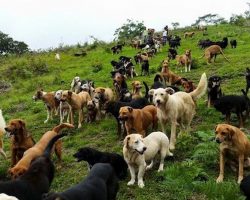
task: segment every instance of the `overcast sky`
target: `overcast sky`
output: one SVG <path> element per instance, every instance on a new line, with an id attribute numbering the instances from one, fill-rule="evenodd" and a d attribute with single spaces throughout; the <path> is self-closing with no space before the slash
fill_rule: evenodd
<path id="1" fill-rule="evenodd" d="M 209 13 L 218 14 L 222 17 L 229 19 L 232 14 L 240 14 L 249 9 L 247 4 L 248 0 L 156 0 L 125 0 L 123 1 L 117 0 L 26 0 L 0 0 L 0 31 L 8 34 L 16 40 L 23 41 L 28 44 L 31 49 L 47 48 L 52 47 L 57 47 L 59 43 L 70 44 L 75 44 L 78 42 L 86 42 L 91 34 L 101 40 L 112 41 L 115 29 L 119 27 L 128 19 L 143 21 L 146 26 L 160 31 L 166 25 L 171 25 L 171 22 L 179 22 L 182 27 L 194 23 L 198 17 Z"/>

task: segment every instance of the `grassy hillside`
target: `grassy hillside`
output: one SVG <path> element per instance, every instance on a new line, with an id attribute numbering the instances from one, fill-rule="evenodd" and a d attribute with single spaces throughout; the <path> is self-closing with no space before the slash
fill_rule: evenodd
<path id="1" fill-rule="evenodd" d="M 230 169 L 226 169 L 224 183 L 217 185 L 215 181 L 219 172 L 218 155 L 218 146 L 212 139 L 214 135 L 214 129 L 215 125 L 224 121 L 224 117 L 213 109 L 206 107 L 206 95 L 197 102 L 197 113 L 191 125 L 192 130 L 190 135 L 182 135 L 177 140 L 177 145 L 173 159 L 165 161 L 165 168 L 163 173 L 157 173 L 158 163 L 152 170 L 145 173 L 145 189 L 139 189 L 137 185 L 127 187 L 127 183 L 130 177 L 120 183 L 120 189 L 118 195 L 119 200 L 138 199 L 169 199 L 173 200 L 196 199 L 219 199 L 223 200 L 244 199 L 241 195 L 237 183 L 237 174 Z M 121 55 L 134 56 L 137 51 L 129 47 L 125 47 L 122 53 L 118 55 L 113 55 L 107 51 L 108 46 L 104 46 L 88 51 L 87 57 L 74 57 L 73 53 L 78 49 L 70 49 L 61 53 L 61 61 L 54 61 L 54 53 L 48 53 L 28 55 L 21 57 L 11 57 L 0 59 L 0 79 L 12 84 L 12 89 L 5 93 L 0 93 L 0 106 L 7 121 L 14 118 L 20 118 L 26 120 L 28 129 L 34 137 L 37 142 L 42 134 L 60 122 L 58 117 L 46 124 L 43 123 L 46 118 L 46 111 L 42 102 L 32 102 L 32 97 L 37 88 L 42 88 L 46 91 L 54 91 L 60 89 L 69 89 L 72 78 L 77 74 L 83 79 L 91 79 L 95 81 L 95 86 L 112 87 L 112 81 L 110 77 L 111 66 L 109 61 L 116 60 Z M 182 30 L 175 32 L 182 37 L 181 46 L 178 50 L 178 54 L 183 54 L 186 49 L 192 49 L 192 56 L 195 61 L 195 68 L 189 73 L 177 73 L 192 80 L 197 84 L 202 73 L 206 72 L 208 77 L 217 74 L 223 77 L 222 89 L 225 94 L 241 94 L 240 89 L 245 87 L 244 72 L 250 61 L 249 55 L 250 43 L 249 28 L 245 28 L 227 25 L 208 27 L 208 36 L 203 37 L 201 32 L 197 32 L 193 39 L 184 39 Z M 71 134 L 63 139 L 63 167 L 57 170 L 51 189 L 53 191 L 62 191 L 83 179 L 87 173 L 86 163 L 77 163 L 72 156 L 80 147 L 89 146 L 105 151 L 122 153 L 122 142 L 117 139 L 115 118 L 109 117 L 101 121 L 91 124 L 84 123 L 83 128 L 71 130 Z M 218 56 L 215 65 L 207 65 L 204 59 L 198 59 L 204 52 L 197 47 L 198 40 L 202 38 L 209 38 L 213 40 L 221 40 L 224 36 L 237 39 L 238 45 L 237 49 L 226 48 L 224 52 L 231 62 L 226 62 L 222 56 Z M 160 63 L 166 56 L 167 46 L 150 61 L 150 69 L 156 72 Z M 6 172 L 10 165 L 10 159 L 6 161 L 1 158 L 0 179 L 5 179 Z M 153 81 L 154 73 L 148 77 L 135 77 L 136 80 L 145 81 L 149 84 Z M 4 142 L 8 157 L 10 157 L 9 139 L 5 137 Z M 92 65 L 102 64 L 102 70 L 94 74 Z M 171 61 L 171 68 L 176 71 L 175 65 L 177 61 Z M 237 126 L 237 118 L 233 115 L 233 124 Z M 249 120 L 245 126 L 248 133 Z M 41 67 L 40 63 L 46 63 L 46 67 Z M 140 67 L 136 65 L 136 70 L 140 73 Z M 129 87 L 131 87 L 131 80 L 127 80 Z M 245 171 L 245 175 L 250 172 Z"/>

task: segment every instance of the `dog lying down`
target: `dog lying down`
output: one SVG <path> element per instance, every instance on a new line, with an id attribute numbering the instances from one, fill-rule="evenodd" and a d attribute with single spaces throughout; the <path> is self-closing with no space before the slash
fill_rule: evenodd
<path id="1" fill-rule="evenodd" d="M 92 148 L 89 147 L 79 148 L 78 152 L 73 155 L 77 160 L 78 162 L 83 161 L 84 161 L 88 162 L 89 168 L 92 168 L 93 165 L 97 163 L 109 163 L 114 169 L 118 178 L 120 179 L 124 179 L 127 175 L 127 167 L 128 169 L 127 163 L 126 163 L 121 155 L 114 153 L 102 152 Z"/>
<path id="2" fill-rule="evenodd" d="M 106 163 L 96 163 L 92 168 L 88 175 L 83 181 L 76 185 L 63 192 L 59 193 L 50 193 L 44 196 L 43 200 L 84 200 L 82 199 L 90 200 L 115 200 L 119 187 L 119 183 L 112 166 L 110 164 Z"/>
<path id="3" fill-rule="evenodd" d="M 163 171 L 164 164 L 164 160 L 166 156 L 173 156 L 173 155 L 169 150 L 169 140 L 167 136 L 162 132 L 153 132 L 143 139 L 141 134 L 131 134 L 127 136 L 124 140 L 123 152 L 124 158 L 128 165 L 130 172 L 131 176 L 131 180 L 128 183 L 128 185 L 133 185 L 135 182 L 135 174 L 137 170 L 136 167 L 140 168 L 139 169 L 138 174 L 138 186 L 143 189 L 144 185 L 143 178 L 145 171 L 152 168 L 154 163 L 154 159 L 157 153 L 160 152 L 160 155 L 161 159 L 158 171 Z M 149 160 L 150 164 L 148 165 L 146 164 Z"/>
<path id="4" fill-rule="evenodd" d="M 51 151 L 53 147 L 55 142 L 62 137 L 67 134 L 60 134 L 52 138 L 45 149 L 44 153 L 40 156 L 36 158 L 32 161 L 30 166 L 28 170 L 21 176 L 17 179 L 5 182 L 0 182 L 0 193 L 4 193 L 18 198 L 20 200 L 42 200 L 42 194 L 48 192 L 52 181 L 54 177 L 54 167 L 53 163 L 50 158 Z"/>

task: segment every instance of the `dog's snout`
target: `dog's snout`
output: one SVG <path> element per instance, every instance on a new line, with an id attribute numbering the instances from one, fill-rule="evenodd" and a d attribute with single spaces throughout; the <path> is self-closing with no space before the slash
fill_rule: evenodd
<path id="1" fill-rule="evenodd" d="M 217 138 L 214 140 L 218 143 L 222 143 L 221 142 L 219 138 Z"/>
<path id="2" fill-rule="evenodd" d="M 147 147 L 143 147 L 143 151 L 146 151 Z"/>
<path id="3" fill-rule="evenodd" d="M 157 103 L 161 103 L 160 102 L 159 98 L 158 100 L 156 100 Z"/>
<path id="4" fill-rule="evenodd" d="M 8 127 L 5 127 L 4 130 L 8 132 L 9 132 L 9 131 Z"/>

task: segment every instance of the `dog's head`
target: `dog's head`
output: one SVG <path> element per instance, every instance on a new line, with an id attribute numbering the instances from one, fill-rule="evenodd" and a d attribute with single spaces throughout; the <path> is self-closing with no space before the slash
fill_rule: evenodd
<path id="1" fill-rule="evenodd" d="M 189 57 L 190 55 L 191 57 L 191 51 L 192 50 L 188 49 L 185 51 L 185 55 Z"/>
<path id="2" fill-rule="evenodd" d="M 125 80 L 125 78 L 121 73 L 117 72 L 119 73 L 115 73 L 113 80 L 114 84 L 118 84 L 120 87 Z"/>
<path id="3" fill-rule="evenodd" d="M 94 98 L 104 99 L 102 98 L 104 98 L 105 88 L 101 87 L 97 87 L 99 88 L 95 88 L 93 92 L 94 92 Z"/>
<path id="4" fill-rule="evenodd" d="M 221 81 L 221 77 L 217 76 L 211 76 L 210 78 L 209 76 L 208 83 L 208 87 L 211 88 L 220 87 Z"/>
<path id="5" fill-rule="evenodd" d="M 71 89 L 72 89 L 77 85 L 81 84 L 81 81 L 79 76 L 75 76 L 77 77 L 74 77 L 71 83 Z"/>
<path id="6" fill-rule="evenodd" d="M 160 107 L 164 106 L 167 101 L 168 101 L 169 95 L 174 93 L 174 90 L 173 89 L 168 87 L 169 88 L 163 88 L 153 89 L 149 90 L 149 95 L 151 96 L 152 94 L 153 98 L 153 102 L 156 107 Z"/>
<path id="7" fill-rule="evenodd" d="M 35 94 L 33 95 L 32 99 L 36 101 L 41 99 L 44 94 L 47 94 L 42 90 L 44 89 L 39 89 L 41 90 L 37 90 Z"/>
<path id="8" fill-rule="evenodd" d="M 9 136 L 14 135 L 21 134 L 25 133 L 26 125 L 25 121 L 20 119 L 15 119 L 11 120 L 5 128 L 4 128 L 7 133 Z"/>
<path id="9" fill-rule="evenodd" d="M 60 101 L 62 97 L 63 90 L 59 90 L 55 92 L 55 98 Z"/>
<path id="10" fill-rule="evenodd" d="M 131 118 L 133 110 L 133 108 L 128 106 L 123 106 L 125 107 L 121 107 L 119 111 L 119 119 L 125 121 L 129 119 L 130 118 Z"/>
<path id="11" fill-rule="evenodd" d="M 169 60 L 168 59 L 164 59 L 162 62 L 162 68 L 168 68 L 169 66 Z"/>
<path id="12" fill-rule="evenodd" d="M 143 139 L 142 135 L 138 134 L 129 134 L 131 135 L 126 136 L 123 143 L 124 143 L 124 146 L 130 151 L 135 151 L 142 155 L 145 152 L 147 148 L 145 145 L 143 141 Z"/>
<path id="13" fill-rule="evenodd" d="M 96 104 L 94 100 L 91 100 L 87 102 L 87 109 L 90 110 L 94 110 L 96 108 Z"/>
<path id="14" fill-rule="evenodd" d="M 217 143 L 224 143 L 232 141 L 235 136 L 235 127 L 232 126 L 227 124 L 218 124 L 215 128 L 215 139 Z"/>
<path id="15" fill-rule="evenodd" d="M 193 91 L 196 87 L 194 85 L 192 81 L 188 80 L 181 80 L 181 84 L 183 87 L 185 92 L 189 93 Z"/>
<path id="16" fill-rule="evenodd" d="M 89 147 L 86 147 L 78 149 L 78 151 L 72 156 L 77 159 L 77 162 L 84 161 L 90 161 L 90 159 L 91 159 L 95 156 L 96 152 L 97 151 Z"/>
<path id="17" fill-rule="evenodd" d="M 14 167 L 8 170 L 8 174 L 10 175 L 12 179 L 15 179 L 23 175 L 28 169 L 26 167 L 20 166 L 18 167 Z"/>
<path id="18" fill-rule="evenodd" d="M 67 101 L 69 101 L 71 98 L 73 94 L 73 92 L 69 90 L 64 90 L 66 91 L 62 91 L 62 94 L 60 100 L 64 102 Z"/>
<path id="19" fill-rule="evenodd" d="M 140 81 L 133 81 L 131 84 L 133 88 L 133 90 L 139 90 L 143 87 L 142 86 Z"/>

